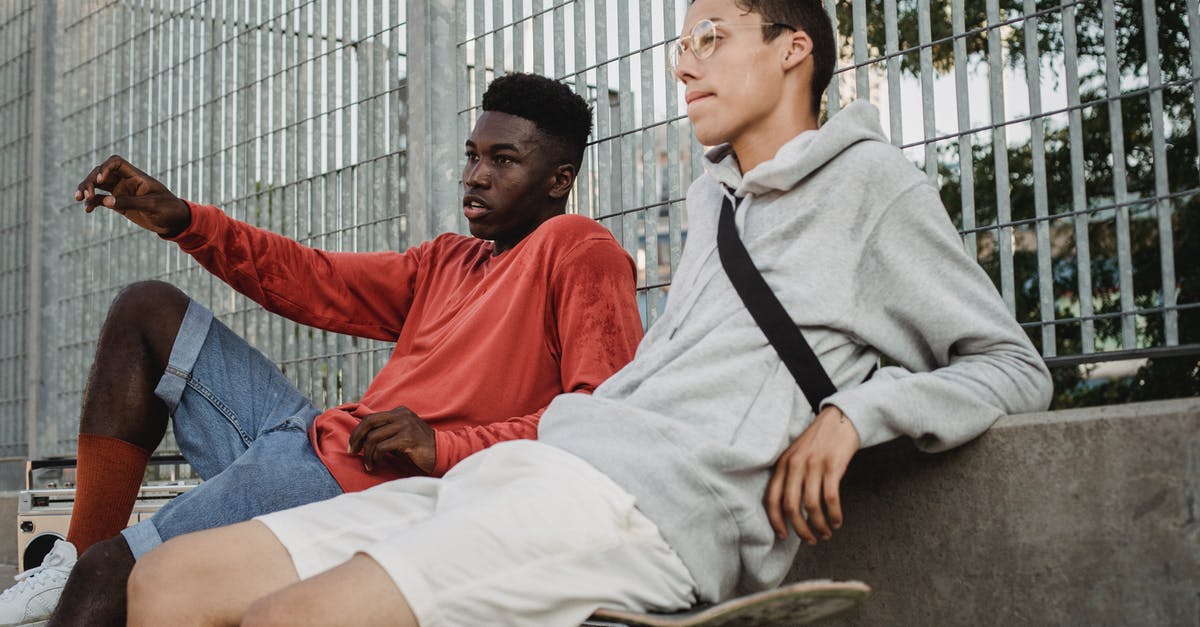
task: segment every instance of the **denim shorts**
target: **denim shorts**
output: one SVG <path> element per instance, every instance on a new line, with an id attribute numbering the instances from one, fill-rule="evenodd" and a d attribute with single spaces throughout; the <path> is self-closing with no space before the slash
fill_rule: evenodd
<path id="1" fill-rule="evenodd" d="M 122 531 L 136 559 L 176 535 L 246 521 L 256 516 L 338 496 L 343 491 L 313 450 L 307 432 L 319 412 L 272 362 L 219 321 L 204 305 L 191 301 L 174 344 L 167 368 L 154 393 L 170 408 L 172 427 L 181 452 L 204 482 L 162 507 L 154 516 Z"/>

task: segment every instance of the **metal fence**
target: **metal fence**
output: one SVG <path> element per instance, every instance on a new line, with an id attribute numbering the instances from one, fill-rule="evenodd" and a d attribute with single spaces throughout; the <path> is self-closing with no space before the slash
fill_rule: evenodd
<path id="1" fill-rule="evenodd" d="M 507 71 L 534 71 L 563 80 L 594 105 L 596 127 L 571 208 L 607 225 L 639 263 L 639 299 L 647 325 L 661 312 L 687 231 L 682 195 L 700 171 L 701 148 L 693 138 L 663 58 L 689 7 L 687 0 L 58 0 L 0 0 L 0 246 L 0 453 L 11 457 L 67 455 L 73 452 L 81 392 L 107 305 L 123 284 L 152 277 L 178 284 L 267 353 L 320 406 L 355 398 L 386 359 L 389 345 L 312 330 L 268 315 L 206 274 L 178 250 L 105 211 L 86 216 L 71 198 L 75 183 L 108 154 L 121 153 L 188 199 L 219 205 L 236 217 L 330 250 L 398 249 L 463 225 L 458 204 L 462 146 L 488 80 Z M 855 0 L 827 4 L 838 30 L 842 61 L 826 102 L 830 115 L 855 97 L 875 101 L 892 140 L 936 183 L 969 251 L 991 275 L 1008 306 L 1051 362 L 1072 363 L 1121 356 L 1196 351 L 1196 260 L 1199 180 L 1200 22 L 1196 0 Z"/>

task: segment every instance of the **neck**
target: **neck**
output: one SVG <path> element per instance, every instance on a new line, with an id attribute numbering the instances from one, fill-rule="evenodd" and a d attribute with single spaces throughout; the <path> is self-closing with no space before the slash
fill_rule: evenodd
<path id="1" fill-rule="evenodd" d="M 553 217 L 565 213 L 565 203 L 549 207 L 546 211 L 541 212 L 535 221 L 516 231 L 504 235 L 493 240 L 493 247 L 492 256 L 497 256 L 515 247 L 543 223 Z"/>
<path id="2" fill-rule="evenodd" d="M 760 164 L 773 158 L 783 145 L 803 132 L 818 129 L 817 116 L 806 107 L 781 107 L 777 109 L 778 114 L 769 120 L 730 142 L 736 156 L 742 175 L 746 174 Z"/>

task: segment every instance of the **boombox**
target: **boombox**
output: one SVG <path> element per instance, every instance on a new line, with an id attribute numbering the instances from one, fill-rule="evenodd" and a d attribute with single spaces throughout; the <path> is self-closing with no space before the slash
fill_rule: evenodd
<path id="1" fill-rule="evenodd" d="M 19 492 L 17 518 L 17 544 L 18 570 L 22 571 L 38 566 L 51 549 L 55 541 L 66 537 L 70 522 L 75 498 L 74 477 L 74 459 L 27 462 L 26 489 Z M 140 488 L 134 508 L 129 520 L 130 525 L 149 518 L 167 502 L 199 484 L 199 479 L 190 479 L 190 471 L 178 456 L 152 458 L 147 474 L 149 481 Z"/>

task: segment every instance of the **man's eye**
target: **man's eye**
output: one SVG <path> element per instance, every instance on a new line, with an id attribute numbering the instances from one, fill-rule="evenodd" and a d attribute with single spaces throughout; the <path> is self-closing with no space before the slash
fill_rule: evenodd
<path id="1" fill-rule="evenodd" d="M 468 162 L 474 162 L 478 160 L 478 155 L 474 153 L 468 152 L 469 153 L 465 153 L 465 157 Z"/>
<path id="2" fill-rule="evenodd" d="M 499 155 L 495 159 L 498 164 L 505 165 L 510 165 L 516 162 L 511 157 L 503 155 Z"/>

